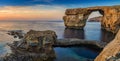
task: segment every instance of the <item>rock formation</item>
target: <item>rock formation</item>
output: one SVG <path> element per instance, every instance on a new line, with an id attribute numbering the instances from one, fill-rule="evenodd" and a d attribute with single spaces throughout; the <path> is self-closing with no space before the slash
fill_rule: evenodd
<path id="1" fill-rule="evenodd" d="M 55 32 L 50 30 L 44 31 L 38 31 L 30 30 L 29 33 L 28 31 L 26 35 L 25 33 L 24 39 L 27 44 L 28 47 L 27 48 L 30 46 L 38 46 L 39 48 L 43 48 L 47 46 L 52 47 L 52 45 L 56 42 L 57 38 L 57 36 Z"/>
<path id="2" fill-rule="evenodd" d="M 20 38 L 18 39 L 24 38 L 22 37 L 26 34 L 21 30 L 10 30 L 12 31 L 8 31 L 8 33 L 6 34 L 11 35 L 15 38 Z"/>
<path id="3" fill-rule="evenodd" d="M 86 20 L 87 20 L 89 15 L 90 15 L 91 12 L 95 11 L 99 11 L 101 15 L 102 13 L 103 17 L 101 23 L 102 29 L 104 29 L 111 32 L 116 33 L 117 33 L 118 30 L 120 25 L 120 18 L 119 20 L 120 16 L 120 8 L 119 10 L 120 6 L 102 6 L 100 7 L 94 7 L 82 8 L 68 9 L 67 9 L 65 13 L 66 15 L 63 17 L 65 26 L 68 28 L 81 29 L 83 29 L 86 24 Z"/>
<path id="4" fill-rule="evenodd" d="M 119 52 L 114 56 L 109 57 L 106 61 L 120 61 L 120 52 Z"/>
<path id="5" fill-rule="evenodd" d="M 95 60 L 96 61 L 107 61 L 111 60 L 112 56 L 113 57 L 118 57 L 118 54 L 120 51 L 120 30 L 119 30 L 114 40 L 111 41 L 103 50 L 97 57 Z M 116 61 L 118 59 L 114 60 L 112 61 Z M 119 61 L 120 60 L 118 60 L 118 61 Z M 116 55 L 117 55 L 117 56 L 116 56 Z"/>
<path id="6" fill-rule="evenodd" d="M 47 61 L 45 60 L 49 61 L 53 61 L 52 57 L 53 58 L 57 57 L 56 56 L 52 46 L 53 46 L 53 45 L 56 41 L 57 37 L 55 32 L 50 30 L 44 31 L 37 31 L 31 30 L 25 34 L 23 38 L 19 41 L 15 41 L 11 44 L 8 43 L 7 45 L 11 47 L 12 53 L 8 55 L 3 58 L 3 61 Z M 14 31 L 9 34 L 13 33 L 19 35 L 17 31 Z"/>

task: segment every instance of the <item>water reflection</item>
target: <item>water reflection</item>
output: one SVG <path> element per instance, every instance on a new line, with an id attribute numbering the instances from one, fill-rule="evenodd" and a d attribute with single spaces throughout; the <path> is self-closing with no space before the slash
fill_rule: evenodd
<path id="1" fill-rule="evenodd" d="M 62 48 L 56 47 L 58 48 L 54 48 L 56 52 L 56 57 L 55 61 L 89 61 L 89 59 L 94 59 L 99 53 L 100 52 L 94 51 L 86 47 L 74 47 Z"/>
<path id="2" fill-rule="evenodd" d="M 84 30 L 71 29 L 65 28 L 64 33 L 64 38 L 75 38 L 84 39 L 85 37 Z"/>
<path id="3" fill-rule="evenodd" d="M 87 31 L 86 32 L 84 28 L 84 30 L 80 30 L 72 29 L 65 28 L 64 33 L 64 38 L 76 38 L 90 40 L 94 40 L 106 42 L 109 42 L 114 39 L 115 35 L 115 34 L 112 33 L 105 30 L 98 30 L 97 31 L 101 32 L 99 33 L 101 34 L 96 33 L 95 35 L 95 33 L 93 34 L 94 33 L 88 32 L 89 30 Z M 91 30 L 90 31 L 94 32 L 95 30 L 93 30 L 95 29 Z M 93 37 L 98 37 L 96 39 Z M 94 36 L 91 36 L 91 34 L 92 34 Z M 86 35 L 84 34 L 89 33 Z M 91 39 L 88 39 L 89 38 Z"/>
<path id="4" fill-rule="evenodd" d="M 105 30 L 101 30 L 101 41 L 105 42 L 109 43 L 108 42 L 112 41 L 115 37 L 116 34 L 114 34 Z"/>

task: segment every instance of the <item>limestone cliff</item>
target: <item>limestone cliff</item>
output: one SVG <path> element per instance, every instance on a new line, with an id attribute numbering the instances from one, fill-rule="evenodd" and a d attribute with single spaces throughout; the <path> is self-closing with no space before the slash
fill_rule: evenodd
<path id="1" fill-rule="evenodd" d="M 94 7 L 82 8 L 68 9 L 66 10 L 65 15 L 63 18 L 64 19 L 64 23 L 67 28 L 82 29 L 83 29 L 86 24 L 86 20 L 87 20 L 89 15 L 90 15 L 91 12 L 95 11 L 99 11 L 101 15 L 102 13 L 103 17 L 101 21 L 101 23 L 102 29 L 106 29 L 108 31 L 115 33 L 117 33 L 118 30 L 120 25 L 120 19 L 119 21 L 120 15 L 120 6 L 102 6 L 100 7 Z"/>
<path id="2" fill-rule="evenodd" d="M 115 38 L 115 39 L 110 42 L 103 50 L 96 58 L 95 61 L 106 61 L 111 57 L 115 57 L 118 52 L 119 54 L 120 50 L 120 29 Z"/>

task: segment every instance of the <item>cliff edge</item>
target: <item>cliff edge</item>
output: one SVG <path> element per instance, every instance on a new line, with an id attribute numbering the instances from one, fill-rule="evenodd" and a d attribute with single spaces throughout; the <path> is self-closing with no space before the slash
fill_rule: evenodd
<path id="1" fill-rule="evenodd" d="M 114 40 L 111 41 L 103 50 L 96 58 L 94 61 L 110 61 L 108 59 L 112 58 L 110 57 L 115 57 L 120 51 L 120 30 L 119 30 Z M 115 61 L 116 61 L 116 60 L 115 59 Z"/>

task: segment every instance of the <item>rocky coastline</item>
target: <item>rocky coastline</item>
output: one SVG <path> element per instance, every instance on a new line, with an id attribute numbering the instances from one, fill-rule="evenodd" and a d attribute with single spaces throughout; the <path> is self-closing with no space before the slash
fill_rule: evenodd
<path id="1" fill-rule="evenodd" d="M 79 39 L 74 38 L 62 39 L 57 39 L 57 36 L 55 32 L 51 30 L 41 31 L 39 31 L 31 30 L 26 33 L 24 33 L 21 31 L 17 30 L 9 31 L 8 34 L 13 36 L 14 38 L 18 38 L 21 40 L 17 41 L 12 42 L 14 43 L 10 43 L 6 44 L 11 48 L 12 53 L 8 54 L 3 57 L 0 58 L 3 61 L 54 61 L 54 60 L 56 57 L 55 51 L 52 49 L 55 47 L 70 47 L 85 46 L 102 51 L 95 59 L 94 61 L 120 61 L 119 56 L 120 56 L 119 51 L 120 53 L 120 32 L 119 28 L 120 24 L 119 17 L 120 15 L 119 10 L 119 6 L 104 6 L 102 7 L 95 7 L 81 8 L 71 9 L 67 9 L 65 13 L 66 15 L 63 17 L 66 28 L 81 29 L 83 29 L 86 24 L 86 20 L 91 12 L 94 11 L 99 11 L 103 16 L 102 20 L 101 21 L 101 25 L 102 29 L 104 29 L 113 33 L 117 33 L 116 37 L 110 42 L 108 44 L 104 42 L 95 41 Z"/>
<path id="2" fill-rule="evenodd" d="M 115 47 L 118 46 L 119 46 L 119 36 L 120 30 L 117 34 L 114 40 L 108 44 L 104 42 L 96 41 L 86 40 L 74 38 L 58 39 L 57 40 L 57 36 L 55 32 L 50 30 L 44 31 L 39 31 L 31 30 L 28 32 L 26 34 L 20 31 L 16 31 L 16 30 L 14 31 L 10 31 L 6 34 L 11 35 L 15 38 L 19 38 L 21 40 L 17 41 L 14 41 L 14 42 L 10 44 L 11 43 L 6 44 L 11 48 L 12 53 L 10 54 L 5 55 L 5 56 L 0 58 L 3 61 L 53 61 L 56 57 L 55 51 L 52 49 L 55 47 L 72 47 L 85 46 L 91 48 L 96 49 L 100 51 L 103 50 L 97 57 L 95 60 L 96 61 L 104 61 L 115 60 L 119 60 L 119 53 L 118 55 L 119 51 L 119 47 Z M 28 44 L 28 43 L 31 39 L 31 44 Z M 114 55 L 112 51 L 116 51 L 116 52 Z M 40 43 L 41 45 L 37 44 Z M 111 54 L 109 52 L 110 50 Z M 107 55 L 106 56 L 106 57 L 103 56 Z M 50 36 L 53 35 L 52 37 Z M 21 37 L 22 36 L 24 37 Z M 44 39 L 45 38 L 47 39 Z M 28 42 L 25 42 L 26 41 Z"/>
<path id="3" fill-rule="evenodd" d="M 55 51 L 52 49 L 55 47 L 72 47 L 85 46 L 89 46 L 87 47 L 91 46 L 91 48 L 96 49 L 101 51 L 105 46 L 107 44 L 103 42 L 92 41 L 88 40 L 77 39 L 75 38 L 61 39 L 57 39 L 57 36 L 54 31 L 48 30 L 50 31 L 39 31 L 31 30 L 28 32 L 26 34 L 21 31 L 16 31 L 17 30 L 13 31 L 9 31 L 7 34 L 11 35 L 15 38 L 20 38 L 20 40 L 18 41 L 14 41 L 12 44 L 8 43 L 6 44 L 11 48 L 12 52 L 11 54 L 7 54 L 7 55 L 1 58 L 1 60 L 6 61 L 52 61 L 56 58 Z M 31 44 L 26 44 L 29 42 L 24 42 L 27 40 L 29 40 L 27 39 L 31 40 Z M 39 38 L 38 39 L 39 41 L 36 43 L 34 43 L 36 39 L 35 38 Z M 50 38 L 46 36 L 49 36 L 50 33 L 50 36 L 53 35 L 53 37 L 50 37 Z M 43 42 L 43 44 L 42 45 L 36 44 L 38 43 L 42 44 L 40 43 Z M 43 39 L 46 37 L 48 39 Z M 37 37 L 42 37 L 40 38 Z M 22 36 L 24 37 L 21 37 Z M 36 37 L 33 37 L 34 36 Z M 48 46 L 50 47 L 47 47 Z M 37 59 L 38 58 L 40 59 Z"/>

